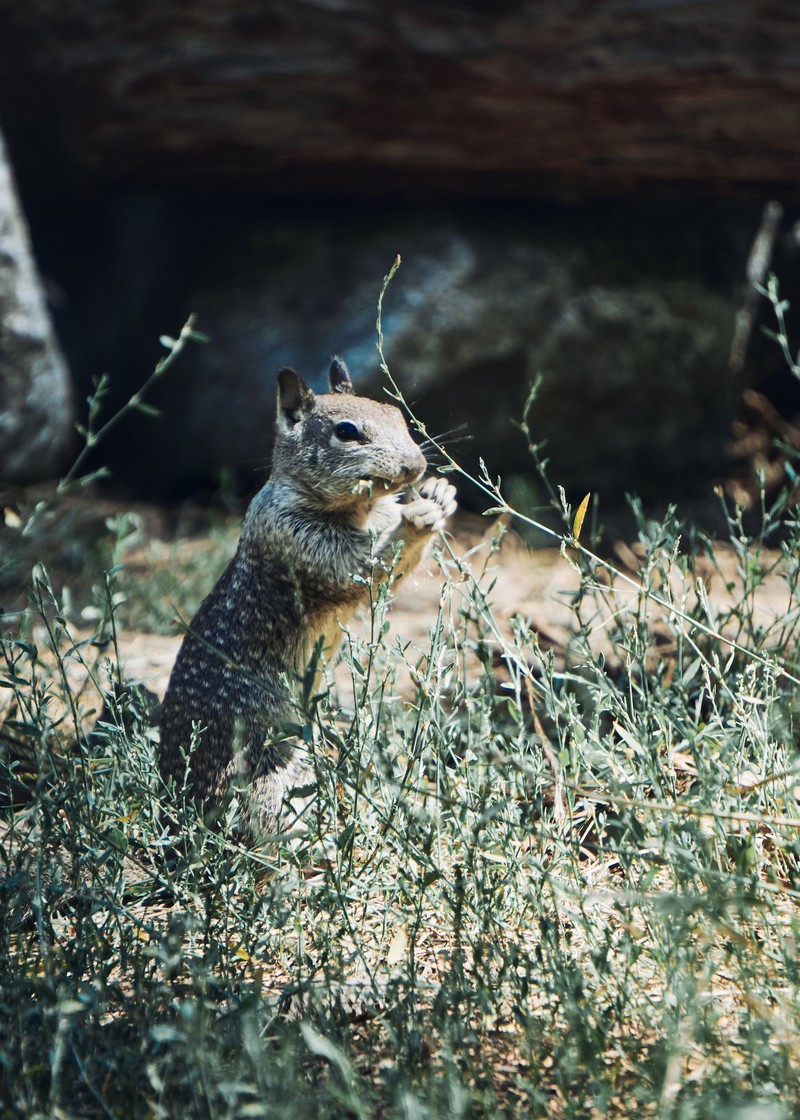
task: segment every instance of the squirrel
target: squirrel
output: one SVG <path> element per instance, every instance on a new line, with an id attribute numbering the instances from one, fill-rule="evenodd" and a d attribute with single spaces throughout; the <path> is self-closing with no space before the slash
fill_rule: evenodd
<path id="1" fill-rule="evenodd" d="M 358 608 L 368 604 L 377 584 L 409 573 L 456 507 L 454 487 L 444 479 L 427 479 L 416 492 L 409 489 L 421 480 L 428 463 L 411 436 L 399 407 L 356 396 L 345 362 L 334 357 L 329 373 L 330 394 L 315 394 L 292 368 L 278 373 L 276 434 L 270 478 L 248 506 L 235 555 L 197 612 L 184 637 L 161 708 L 159 763 L 162 776 L 179 784 L 188 776 L 188 792 L 207 812 L 221 806 L 235 780 L 244 780 L 246 831 L 256 838 L 279 832 L 284 794 L 313 780 L 297 743 L 279 733 L 293 715 L 293 683 L 302 677 L 319 646 L 331 658 L 342 641 L 342 629 Z"/>

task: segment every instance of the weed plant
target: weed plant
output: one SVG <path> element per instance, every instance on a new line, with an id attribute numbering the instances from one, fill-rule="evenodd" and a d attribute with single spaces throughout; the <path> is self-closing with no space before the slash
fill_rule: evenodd
<path id="1" fill-rule="evenodd" d="M 248 848 L 237 841 L 235 799 L 217 829 L 207 828 L 181 790 L 166 790 L 156 775 L 154 735 L 134 694 L 119 691 L 114 572 L 103 580 L 103 607 L 91 640 L 75 633 L 42 567 L 36 572 L 29 611 L 0 620 L 0 797 L 0 1114 L 4 1117 L 356 1117 L 754 1117 L 777 1120 L 800 1111 L 800 909 L 800 762 L 796 748 L 800 525 L 792 495 L 763 496 L 754 527 L 721 497 L 730 533 L 724 549 L 669 517 L 654 525 L 638 510 L 637 571 L 616 569 L 581 542 L 582 520 L 556 491 L 552 498 L 566 520 L 557 542 L 573 572 L 570 637 L 563 649 L 546 648 L 526 617 L 502 618 L 493 606 L 497 556 L 512 511 L 486 470 L 478 480 L 497 515 L 491 544 L 461 556 L 445 540 L 438 549 L 443 591 L 424 649 L 391 638 L 386 587 L 376 594 L 368 633 L 345 636 L 349 687 L 304 693 L 303 739 L 317 775 L 313 804 L 279 840 Z M 779 612 L 762 608 L 766 583 L 784 589 Z M 724 595 L 708 593 L 711 578 L 724 583 Z"/>

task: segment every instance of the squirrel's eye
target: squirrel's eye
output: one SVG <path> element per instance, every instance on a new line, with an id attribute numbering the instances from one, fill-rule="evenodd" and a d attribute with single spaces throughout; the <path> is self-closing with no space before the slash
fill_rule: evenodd
<path id="1" fill-rule="evenodd" d="M 334 433 L 339 440 L 344 441 L 353 441 L 361 439 L 361 432 L 358 426 L 354 423 L 350 421 L 341 421 L 334 426 Z"/>

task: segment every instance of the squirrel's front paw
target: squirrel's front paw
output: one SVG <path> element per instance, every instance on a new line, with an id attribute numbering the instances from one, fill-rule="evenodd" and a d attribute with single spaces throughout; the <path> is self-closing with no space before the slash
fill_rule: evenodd
<path id="1" fill-rule="evenodd" d="M 455 487 L 443 478 L 430 478 L 425 481 L 420 489 L 420 496 L 401 507 L 403 521 L 420 532 L 433 533 L 441 531 L 445 528 L 447 518 L 453 514 L 457 507 Z"/>

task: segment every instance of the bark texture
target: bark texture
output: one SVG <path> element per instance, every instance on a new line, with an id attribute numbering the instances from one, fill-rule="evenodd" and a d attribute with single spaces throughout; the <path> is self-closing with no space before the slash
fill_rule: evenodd
<path id="1" fill-rule="evenodd" d="M 24 5 L 5 0 L 0 45 L 0 95 L 14 156 L 26 174 L 45 165 L 52 174 L 35 185 L 45 192 L 61 189 L 63 177 L 91 188 L 106 182 L 218 182 L 304 189 L 415 189 L 550 192 L 556 187 L 624 189 L 644 183 L 730 188 L 781 187 L 796 193 L 798 98 L 800 91 L 800 17 L 793 0 L 597 0 L 498 0 L 375 0 L 201 0 L 140 5 L 118 0 L 89 5 L 83 0 L 29 0 Z"/>
<path id="2" fill-rule="evenodd" d="M 73 415 L 69 374 L 53 332 L 41 284 L 32 255 L 27 226 L 19 205 L 3 141 L 0 134 L 0 481 L 28 481 L 47 477 L 57 472 L 62 465 L 72 429 Z"/>

